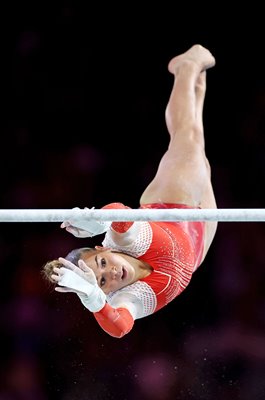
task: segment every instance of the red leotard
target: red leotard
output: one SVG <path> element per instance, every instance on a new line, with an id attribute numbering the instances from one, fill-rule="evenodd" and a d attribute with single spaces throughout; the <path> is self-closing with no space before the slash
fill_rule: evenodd
<path id="1" fill-rule="evenodd" d="M 132 329 L 135 319 L 144 317 L 157 311 L 173 300 L 186 288 L 190 281 L 193 273 L 199 266 L 203 255 L 205 222 L 184 222 L 113 222 L 110 229 L 106 234 L 103 245 L 130 255 L 146 262 L 153 268 L 151 274 L 135 283 L 117 291 L 107 296 L 108 302 L 102 310 L 94 314 L 98 322 L 105 331 L 114 337 L 122 337 Z M 112 230 L 131 237 L 131 243 L 125 247 L 114 242 L 111 234 Z M 181 204 L 172 204 L 156 203 L 142 206 L 140 208 L 192 208 Z M 120 203 L 112 203 L 102 208 L 130 208 Z M 124 307 L 128 302 L 128 308 Z"/>

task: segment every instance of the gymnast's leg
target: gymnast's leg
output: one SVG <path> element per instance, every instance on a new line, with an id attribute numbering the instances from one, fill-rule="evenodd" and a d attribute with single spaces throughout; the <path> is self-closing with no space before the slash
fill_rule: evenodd
<path id="1" fill-rule="evenodd" d="M 172 90 L 166 110 L 166 122 L 170 137 L 170 141 L 168 149 L 161 159 L 156 175 L 142 195 L 140 201 L 140 205 L 159 202 L 168 203 L 181 203 L 192 207 L 211 208 L 217 208 L 211 182 L 210 166 L 205 154 L 203 123 L 203 109 L 206 86 L 206 70 L 215 65 L 215 59 L 209 51 L 200 45 L 194 45 L 186 52 L 172 59 L 169 64 L 169 71 L 175 76 Z M 206 222 L 204 258 L 207 252 L 215 234 L 218 222 Z"/>

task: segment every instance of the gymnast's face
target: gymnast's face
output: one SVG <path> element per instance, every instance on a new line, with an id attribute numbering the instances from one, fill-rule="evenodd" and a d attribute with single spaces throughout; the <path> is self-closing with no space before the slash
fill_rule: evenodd
<path id="1" fill-rule="evenodd" d="M 89 267 L 94 271 L 99 287 L 103 290 L 105 294 L 116 291 L 137 281 L 137 269 L 120 253 L 114 253 L 107 249 L 97 253 L 92 256 L 88 253 L 82 256 L 82 258 Z"/>

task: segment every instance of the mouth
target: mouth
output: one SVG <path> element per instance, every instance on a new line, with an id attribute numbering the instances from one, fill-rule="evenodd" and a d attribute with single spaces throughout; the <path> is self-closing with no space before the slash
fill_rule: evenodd
<path id="1" fill-rule="evenodd" d="M 127 272 L 125 268 L 123 266 L 122 269 L 122 273 L 121 278 L 122 280 L 126 279 L 127 275 Z"/>

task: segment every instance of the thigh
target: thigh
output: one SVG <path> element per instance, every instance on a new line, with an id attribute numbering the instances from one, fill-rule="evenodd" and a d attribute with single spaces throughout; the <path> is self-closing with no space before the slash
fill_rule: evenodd
<path id="1" fill-rule="evenodd" d="M 140 204 L 161 202 L 170 203 L 182 203 L 193 207 L 197 207 L 201 205 L 203 199 L 205 188 L 208 184 L 209 178 L 209 172 L 206 165 L 204 152 L 200 146 L 192 145 L 189 144 L 185 150 L 181 149 L 181 152 L 172 151 L 169 149 L 162 158 L 156 174 L 154 178 L 143 193 L 140 200 Z"/>
<path id="2" fill-rule="evenodd" d="M 204 152 L 199 150 L 194 152 L 185 151 L 185 158 L 170 154 L 170 150 L 165 154 L 161 161 L 156 175 L 141 196 L 140 203 L 142 205 L 153 203 L 175 203 L 184 204 L 190 207 L 211 208 L 216 208 L 216 202 L 212 185 L 210 167 Z M 215 235 L 217 227 L 217 222 L 212 222 L 208 221 L 205 223 L 204 248 L 202 262 L 205 257 L 209 249 Z"/>

